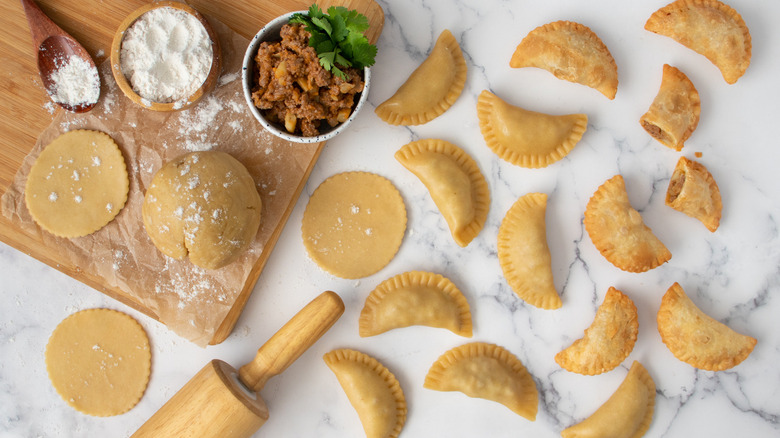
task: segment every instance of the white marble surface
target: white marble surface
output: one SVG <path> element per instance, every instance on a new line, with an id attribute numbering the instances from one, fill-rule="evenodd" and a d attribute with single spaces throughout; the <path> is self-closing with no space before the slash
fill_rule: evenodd
<path id="1" fill-rule="evenodd" d="M 666 38 L 644 31 L 645 18 L 667 1 L 628 2 L 616 0 L 394 1 L 380 1 L 386 15 L 369 103 L 350 131 L 328 143 L 232 336 L 220 345 L 202 349 L 172 334 L 157 323 L 5 245 L 0 243 L 0 437 L 128 436 L 213 357 L 239 366 L 251 359 L 256 349 L 285 321 L 322 290 L 338 291 L 347 305 L 343 317 L 310 351 L 262 390 L 272 418 L 256 433 L 257 437 L 363 437 L 360 421 L 321 356 L 332 348 L 357 348 L 379 359 L 400 379 L 410 411 L 402 437 L 559 436 L 561 430 L 589 416 L 619 385 L 633 360 L 642 361 L 657 385 L 655 415 L 647 437 L 780 437 L 780 222 L 780 185 L 777 181 L 777 121 L 780 114 L 780 30 L 773 21 L 780 15 L 780 1 L 729 0 L 748 23 L 753 40 L 753 59 L 747 73 L 734 85 L 727 85 L 716 68 L 704 58 Z M 122 416 L 107 418 L 86 417 L 67 406 L 50 386 L 43 359 L 45 344 L 54 327 L 70 313 L 93 307 L 116 308 L 135 316 L 148 331 L 153 349 L 153 373 L 147 392 L 137 407 Z M 358 281 L 335 278 L 321 271 L 306 255 L 300 236 L 301 218 L 309 195 L 326 177 L 347 170 L 373 171 L 392 180 L 401 191 L 408 209 L 408 229 L 397 257 L 379 273 Z M 443 138 L 462 147 L 476 159 L 489 184 L 493 200 L 485 229 L 467 248 L 458 248 L 422 183 L 393 159 L 393 153 L 407 142 L 422 138 Z M 440 328 L 412 327 L 369 338 L 358 337 L 357 318 L 368 293 L 383 279 L 413 269 L 434 271 L 453 279 L 473 307 L 474 337 L 466 340 Z M 485 145 L 476 122 L 476 96 L 488 88 L 512 104 L 547 113 L 585 112 L 589 117 L 588 131 L 567 158 L 544 169 L 523 169 L 500 160 Z M 422 388 L 427 368 L 446 350 L 470 341 L 484 341 L 504 345 L 522 361 L 534 377 L 540 393 L 539 415 L 533 423 L 495 403 Z M 496 258 L 496 233 L 504 214 L 520 195 L 538 191 L 548 193 L 547 228 L 556 286 L 563 298 L 563 308 L 549 312 L 527 305 L 507 286 Z M 618 65 L 620 85 L 614 102 L 586 87 L 561 81 L 542 70 L 508 68 L 509 57 L 520 40 L 536 26 L 562 19 L 577 21 L 593 29 L 609 48 Z M 630 200 L 674 256 L 668 263 L 645 274 L 618 271 L 597 252 L 582 225 L 584 207 L 596 187 L 618 172 L 625 177 Z M 702 310 L 737 330 L 759 339 L 756 349 L 741 365 L 723 372 L 700 371 L 676 359 L 661 342 L 654 320 L 662 294 L 676 280 Z M 423 127 L 391 127 L 377 118 L 372 109 L 391 95 L 431 49 L 437 35 L 448 27 L 460 42 L 469 67 L 467 85 L 452 109 Z M 639 340 L 623 365 L 600 376 L 583 376 L 559 369 L 552 356 L 583 334 L 610 285 L 631 296 L 639 310 Z M 652 140 L 637 123 L 657 92 L 664 62 L 681 68 L 701 93 L 703 118 L 680 154 Z M 711 234 L 700 223 L 664 205 L 664 195 L 674 165 L 681 155 L 693 158 L 696 151 L 715 178 L 723 195 L 723 219 L 717 232 Z"/>

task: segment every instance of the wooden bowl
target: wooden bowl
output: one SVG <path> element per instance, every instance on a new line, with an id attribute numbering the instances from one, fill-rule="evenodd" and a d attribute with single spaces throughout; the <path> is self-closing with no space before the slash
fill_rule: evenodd
<path id="1" fill-rule="evenodd" d="M 147 4 L 133 11 L 119 26 L 113 38 L 110 57 L 113 76 L 122 92 L 135 103 L 149 109 L 156 111 L 170 111 L 186 109 L 196 103 L 200 98 L 214 87 L 221 72 L 221 51 L 216 33 L 208 22 L 198 11 L 186 4 L 174 1 L 160 1 Z M 183 11 L 192 15 L 203 25 L 211 41 L 212 52 L 213 56 L 211 68 L 204 82 L 195 92 L 185 99 L 174 102 L 166 103 L 151 101 L 140 96 L 133 90 L 132 86 L 122 71 L 121 66 L 121 47 L 125 32 L 140 16 L 149 11 L 160 7 L 169 7 Z"/>

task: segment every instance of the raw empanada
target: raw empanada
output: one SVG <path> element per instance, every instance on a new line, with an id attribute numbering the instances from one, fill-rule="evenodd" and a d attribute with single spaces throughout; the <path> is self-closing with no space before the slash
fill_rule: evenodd
<path id="1" fill-rule="evenodd" d="M 695 87 L 685 74 L 676 68 L 665 64 L 663 68 L 663 76 L 660 88 L 653 102 L 648 110 L 640 119 L 640 124 L 652 137 L 668 147 L 680 151 L 686 141 L 697 127 L 700 115 L 700 97 Z"/>
<path id="2" fill-rule="evenodd" d="M 348 349 L 338 349 L 325 354 L 323 358 L 328 367 L 334 372 L 351 403 L 357 412 L 365 431 L 367 438 L 394 438 L 398 436 L 406 420 L 407 408 L 403 392 L 395 376 L 385 367 L 375 359 L 361 352 Z"/>
<path id="3" fill-rule="evenodd" d="M 664 295 L 657 315 L 657 324 L 662 340 L 674 356 L 696 368 L 713 371 L 729 369 L 741 363 L 753 350 L 757 342 L 755 338 L 738 333 L 701 311 L 690 299 L 678 283 L 674 283 Z"/>
<path id="4" fill-rule="evenodd" d="M 457 41 L 449 30 L 445 30 L 440 34 L 432 51 L 428 57 L 409 77 L 393 96 L 378 106 L 375 111 L 379 118 L 392 125 L 417 125 L 426 123 L 444 113 L 458 98 L 464 87 L 467 74 L 467 66 Z"/>
<path id="5" fill-rule="evenodd" d="M 654 411 L 656 387 L 652 378 L 643 366 L 639 362 L 635 361 L 621 384 L 609 399 L 590 416 L 581 422 L 563 430 L 561 434 L 563 438 L 601 438 L 605 437 L 618 438 L 638 438 L 644 435 L 651 424 Z"/>
<path id="6" fill-rule="evenodd" d="M 569 153 L 580 140 L 587 128 L 587 114 L 551 115 L 531 111 L 509 104 L 487 90 L 483 90 L 478 98 L 477 109 L 480 129 L 487 145 L 501 158 L 513 164 L 528 168 L 538 168 L 545 167 L 561 159 Z"/>
<path id="7" fill-rule="evenodd" d="M 425 388 L 441 391 L 459 391 L 470 397 L 482 398 L 503 404 L 514 412 L 534 422 L 538 409 L 538 392 L 533 379 L 521 362 L 511 353 L 502 347 L 487 343 L 475 342 L 451 349 L 439 358 L 431 367 L 424 381 Z"/>
<path id="8" fill-rule="evenodd" d="M 594 245 L 605 258 L 618 268 L 631 272 L 643 272 L 661 265 L 671 258 L 671 253 L 644 223 L 639 213 L 630 204 L 622 175 L 616 175 L 600 186 L 588 202 L 584 215 L 584 225 Z"/>
<path id="9" fill-rule="evenodd" d="M 727 83 L 733 84 L 744 74 L 750 63 L 752 46 L 749 30 L 741 16 L 732 8 L 717 0 L 678 0 L 661 8 L 651 15 L 644 26 L 646 30 L 669 37 L 709 59 L 721 72 Z"/>
<path id="10" fill-rule="evenodd" d="M 556 309 L 561 307 L 562 302 L 554 286 L 550 253 L 546 238 L 545 216 L 547 195 L 543 193 L 531 193 L 519 198 L 505 215 L 498 232 L 498 259 L 505 277 L 512 290 L 525 301 L 530 304 L 545 309 Z"/>
<path id="11" fill-rule="evenodd" d="M 422 325 L 447 329 L 461 336 L 472 337 L 472 322 L 469 304 L 458 288 L 448 279 L 440 275 L 428 272 L 410 271 L 396 276 L 384 281 L 371 292 L 367 298 L 359 319 L 359 333 L 361 337 L 376 335 L 392 329 L 418 325 Z"/>
<path id="12" fill-rule="evenodd" d="M 417 176 L 427 188 L 432 198 L 448 224 L 452 235 L 458 245 L 465 247 L 479 234 L 486 220 L 490 203 L 490 195 L 487 183 L 475 161 L 460 148 L 444 140 L 424 139 L 407 144 L 396 152 L 395 157 L 401 164 Z"/>
<path id="13" fill-rule="evenodd" d="M 722 204 L 719 189 L 714 179 L 707 169 L 700 163 L 681 157 L 676 165 L 667 190 L 665 201 L 667 205 L 692 217 L 699 220 L 712 232 L 718 228 L 722 210 Z"/>
<path id="14" fill-rule="evenodd" d="M 560 79 L 588 86 L 597 90 L 610 99 L 614 99 L 618 85 L 617 67 L 611 54 L 599 37 L 587 27 L 579 23 L 567 21 L 557 21 L 538 27 L 530 32 L 518 45 L 510 61 L 510 66 L 514 68 L 533 67 L 545 69 Z"/>
<path id="15" fill-rule="evenodd" d="M 637 339 L 638 327 L 638 316 L 636 307 L 630 298 L 614 287 L 610 287 L 602 304 L 598 309 L 592 324 L 585 332 L 584 337 L 575 341 L 572 345 L 558 353 L 555 357 L 555 361 L 563 368 L 576 373 L 587 375 L 596 375 L 612 370 L 625 360 L 631 352 Z"/>

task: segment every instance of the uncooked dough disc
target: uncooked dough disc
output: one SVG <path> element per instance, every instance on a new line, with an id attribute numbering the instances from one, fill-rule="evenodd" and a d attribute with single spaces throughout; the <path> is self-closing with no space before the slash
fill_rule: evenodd
<path id="1" fill-rule="evenodd" d="M 332 176 L 322 183 L 312 195 L 304 213 L 302 223 L 303 241 L 309 255 L 320 267 L 338 277 L 352 279 L 362 278 L 375 273 L 388 264 L 398 251 L 406 229 L 406 209 L 401 195 L 389 180 L 374 174 L 363 172 L 347 172 Z"/>
<path id="2" fill-rule="evenodd" d="M 25 195 L 26 205 L 35 222 L 48 232 L 61 237 L 70 238 L 85 236 L 98 230 L 110 222 L 120 211 L 126 202 L 129 188 L 129 180 L 123 155 L 111 137 L 102 132 L 86 130 L 75 130 L 60 135 L 44 148 L 30 170 L 26 184 Z"/>
<path id="3" fill-rule="evenodd" d="M 112 416 L 126 412 L 136 405 L 145 391 L 149 379 L 151 364 L 151 353 L 148 338 L 143 328 L 131 317 L 123 313 L 108 309 L 89 309 L 72 314 L 61 322 L 52 333 L 45 351 L 46 365 L 50 380 L 61 397 L 73 408 L 85 414 L 97 416 Z"/>

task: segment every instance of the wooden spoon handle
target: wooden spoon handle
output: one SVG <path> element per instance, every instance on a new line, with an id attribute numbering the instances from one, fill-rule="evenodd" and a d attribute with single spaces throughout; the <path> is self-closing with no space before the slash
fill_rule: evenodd
<path id="1" fill-rule="evenodd" d="M 249 363 L 241 367 L 239 371 L 239 378 L 248 388 L 254 391 L 258 391 L 263 388 L 268 379 L 281 373 L 322 336 L 338 319 L 344 311 L 344 304 L 340 297 L 334 292 L 326 291 L 313 300 L 302 309 L 264 344 L 259 349 L 254 359 Z"/>
<path id="2" fill-rule="evenodd" d="M 40 8 L 33 0 L 21 0 L 30 29 L 34 47 L 37 53 L 42 42 L 50 36 L 65 36 L 70 37 L 67 33 L 54 23 Z"/>

